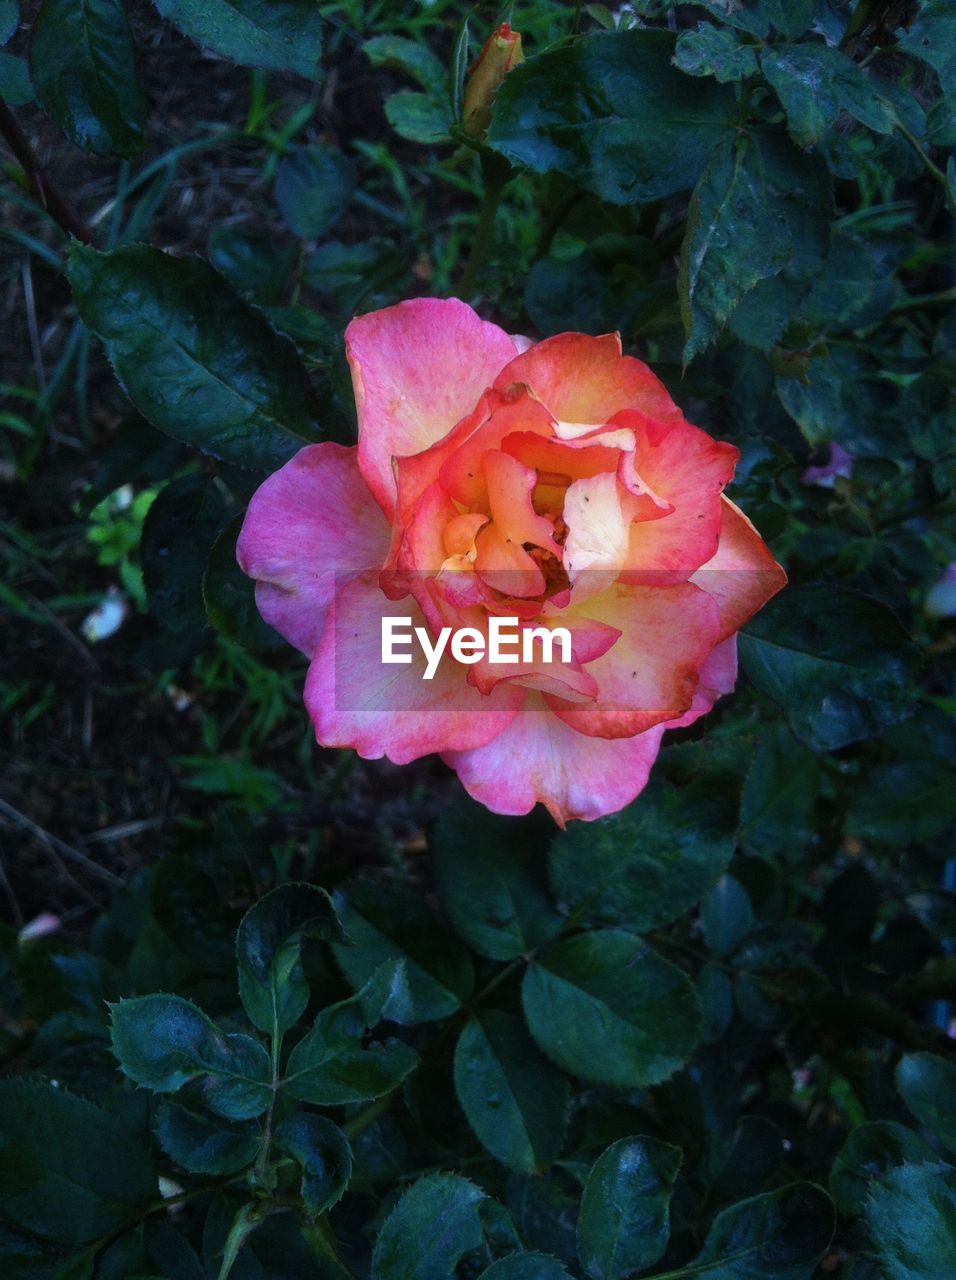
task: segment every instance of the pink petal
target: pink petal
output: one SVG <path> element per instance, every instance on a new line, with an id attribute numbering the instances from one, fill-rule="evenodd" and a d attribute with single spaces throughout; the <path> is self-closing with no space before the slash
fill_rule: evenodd
<path id="1" fill-rule="evenodd" d="M 626 738 L 642 732 L 657 724 L 680 718 L 691 708 L 701 668 L 717 639 L 717 609 L 707 593 L 687 584 L 657 587 L 629 587 L 618 585 L 588 600 L 584 607 L 589 617 L 618 629 L 622 635 L 604 655 L 589 663 L 586 670 L 598 681 L 599 695 L 593 704 L 574 704 L 549 696 L 549 705 L 559 718 L 580 732 L 598 738 Z"/>
<path id="2" fill-rule="evenodd" d="M 722 520 L 717 553 L 695 573 L 690 581 L 704 590 L 717 602 L 721 639 L 736 632 L 786 584 L 786 573 L 773 557 L 753 525 L 734 503 L 722 497 Z"/>
<path id="3" fill-rule="evenodd" d="M 716 646 L 701 666 L 699 682 L 690 708 L 682 717 L 666 724 L 667 728 L 685 728 L 711 710 L 719 697 L 733 691 L 737 676 L 737 649 L 736 634 L 722 641 Z"/>
<path id="4" fill-rule="evenodd" d="M 659 749 L 662 725 L 630 738 L 611 740 L 584 737 L 552 715 L 540 695 L 531 693 L 510 726 L 482 748 L 443 753 L 443 759 L 454 769 L 470 795 L 495 813 L 518 815 L 528 813 L 537 802 L 544 804 L 560 826 L 573 819 L 592 820 L 615 812 L 631 802 L 644 787 Z"/>
<path id="5" fill-rule="evenodd" d="M 354 319 L 346 330 L 346 349 L 352 372 L 359 427 L 359 464 L 366 481 L 387 516 L 392 516 L 396 492 L 391 459 L 416 454 L 439 442 L 464 417 L 474 409 L 481 395 L 515 353 L 515 342 L 499 327 L 481 320 L 471 308 L 459 300 L 422 298 L 407 301 Z"/>
<path id="6" fill-rule="evenodd" d="M 422 679 L 426 664 L 417 640 L 404 650 L 414 659 L 409 665 L 395 665 L 382 663 L 381 622 L 382 616 L 411 617 L 411 627 L 426 625 L 420 609 L 411 599 L 393 603 L 382 594 L 375 574 L 354 580 L 337 593 L 327 627 L 309 668 L 304 700 L 315 727 L 317 740 L 325 747 L 352 747 L 365 759 L 385 757 L 400 765 L 432 752 L 469 749 L 484 745 L 509 725 L 524 697 L 523 689 L 505 685 L 485 697 L 467 682 L 468 668 L 456 662 L 446 650 L 431 681 Z"/>
<path id="7" fill-rule="evenodd" d="M 619 334 L 596 337 L 573 333 L 565 333 L 542 341 L 514 359 L 500 372 L 495 385 L 503 388 L 512 383 L 525 383 L 559 421 L 568 424 L 602 426 L 623 409 L 635 409 L 654 417 L 669 419 L 680 414 L 660 380 L 640 360 L 622 355 Z"/>
<path id="8" fill-rule="evenodd" d="M 629 571 L 624 580 L 639 583 L 647 572 L 653 575 L 649 580 L 660 583 L 664 572 L 674 581 L 683 581 L 715 554 L 721 523 L 721 492 L 732 477 L 740 453 L 731 445 L 717 441 L 680 418 L 664 424 L 634 413 L 622 413 L 616 420 L 634 430 L 636 441 L 635 453 L 622 461 L 624 483 L 629 483 L 626 472 L 633 467 L 634 479 L 667 502 L 673 510 L 658 520 L 639 520 L 631 525 L 627 562 Z"/>
<path id="9" fill-rule="evenodd" d="M 237 544 L 237 559 L 243 571 L 256 580 L 256 603 L 263 618 L 291 643 L 311 658 L 323 629 L 326 611 L 337 588 L 358 574 L 382 565 L 388 546 L 388 526 L 359 472 L 355 449 L 324 442 L 304 448 L 260 486 L 251 499 Z"/>

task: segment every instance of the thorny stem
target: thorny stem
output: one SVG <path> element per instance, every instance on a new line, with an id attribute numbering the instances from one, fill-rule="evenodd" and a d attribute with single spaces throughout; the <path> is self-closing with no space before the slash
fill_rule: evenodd
<path id="1" fill-rule="evenodd" d="M 87 245 L 95 245 L 93 234 L 85 222 L 74 213 L 44 173 L 34 149 L 20 128 L 13 114 L 5 103 L 0 99 L 0 133 L 14 156 L 23 169 L 40 204 L 53 220 L 69 235 Z"/>
<path id="2" fill-rule="evenodd" d="M 934 162 L 926 152 L 919 140 L 901 121 L 897 120 L 895 127 L 897 131 L 906 141 L 920 158 L 927 169 L 943 187 L 947 208 L 953 211 L 954 202 L 950 194 L 947 176 Z"/>

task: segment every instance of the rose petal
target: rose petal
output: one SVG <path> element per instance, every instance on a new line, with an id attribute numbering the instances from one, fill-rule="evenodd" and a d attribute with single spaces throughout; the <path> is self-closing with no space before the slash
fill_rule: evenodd
<path id="1" fill-rule="evenodd" d="M 711 710 L 718 698 L 733 691 L 736 681 L 738 668 L 736 635 L 732 635 L 719 643 L 705 660 L 700 669 L 699 683 L 688 711 L 681 718 L 665 723 L 668 729 L 686 727 Z"/>
<path id="2" fill-rule="evenodd" d="M 329 621 L 309 670 L 305 692 L 306 705 L 315 727 L 317 740 L 326 747 L 352 747 L 365 759 L 385 757 L 400 765 L 432 752 L 470 749 L 485 744 L 510 724 L 525 694 L 514 686 L 504 686 L 485 697 L 467 682 L 467 669 L 445 652 L 431 681 L 423 679 L 426 663 L 417 639 L 400 651 L 411 654 L 412 663 L 395 665 L 382 663 L 382 616 L 411 617 L 411 627 L 426 625 L 423 616 L 413 600 L 391 603 L 382 593 L 373 574 L 354 580 L 338 592 L 329 614 Z"/>
<path id="3" fill-rule="evenodd" d="M 719 637 L 724 638 L 735 633 L 787 583 L 786 573 L 776 561 L 750 521 L 732 501 L 722 497 L 722 519 L 717 552 L 689 580 L 707 592 L 717 603 L 719 616 Z"/>
<path id="4" fill-rule="evenodd" d="M 574 333 L 565 333 L 542 341 L 514 359 L 499 372 L 495 385 L 503 389 L 512 383 L 525 383 L 559 421 L 576 426 L 587 424 L 597 427 L 607 424 L 613 416 L 625 409 L 635 409 L 654 417 L 669 419 L 680 414 L 663 385 L 643 362 L 623 354 L 618 333 L 595 337 Z"/>
<path id="5" fill-rule="evenodd" d="M 611 740 L 584 737 L 552 715 L 540 694 L 530 694 L 510 726 L 486 745 L 473 750 L 444 752 L 443 759 L 454 769 L 470 795 L 495 813 L 525 815 L 540 801 L 562 827 L 572 819 L 593 820 L 616 811 L 632 801 L 644 787 L 660 746 L 663 726 L 657 726 L 631 738 Z"/>
<path id="6" fill-rule="evenodd" d="M 483 391 L 491 385 L 501 368 L 514 357 L 515 343 L 501 328 L 481 320 L 473 310 L 460 300 L 423 298 L 406 301 L 352 320 L 346 331 L 346 350 L 352 372 L 359 426 L 359 464 L 365 479 L 386 515 L 391 517 L 396 502 L 392 458 L 417 454 L 444 438 L 461 419 L 473 410 Z"/>
<path id="7" fill-rule="evenodd" d="M 657 587 L 628 587 L 619 584 L 586 602 L 587 616 L 617 628 L 622 634 L 609 651 L 588 665 L 587 670 L 598 681 L 599 695 L 594 703 L 573 705 L 551 697 L 547 701 L 557 716 L 581 733 L 600 738 L 624 738 L 644 731 L 656 724 L 677 719 L 690 709 L 702 665 L 717 641 L 717 608 L 707 593 L 687 584 Z"/>
<path id="8" fill-rule="evenodd" d="M 329 442 L 305 447 L 260 486 L 251 499 L 237 543 L 237 559 L 244 572 L 256 580 L 256 603 L 263 618 L 291 643 L 311 658 L 323 629 L 326 612 L 337 586 L 344 585 L 350 578 L 382 564 L 388 547 L 388 527 L 359 471 L 355 449 Z"/>
<path id="9" fill-rule="evenodd" d="M 636 483 L 646 485 L 673 508 L 670 513 L 654 521 L 639 520 L 631 524 L 625 581 L 636 583 L 646 579 L 641 575 L 650 572 L 654 583 L 663 583 L 662 574 L 668 574 L 670 581 L 684 581 L 716 552 L 721 522 L 721 496 L 724 487 L 732 477 L 740 453 L 731 445 L 719 442 L 680 418 L 664 424 L 628 411 L 616 419 L 634 430 L 636 441 L 635 453 L 622 461 L 622 479 L 628 484 L 626 472 L 632 468 Z"/>

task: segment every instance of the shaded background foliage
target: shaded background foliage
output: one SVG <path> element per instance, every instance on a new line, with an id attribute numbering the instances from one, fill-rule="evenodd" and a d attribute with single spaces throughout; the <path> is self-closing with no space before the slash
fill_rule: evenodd
<path id="1" fill-rule="evenodd" d="M 940 575 L 956 555 L 953 536 L 953 283 L 950 273 L 956 16 L 943 0 L 769 0 L 512 7 L 529 56 L 500 89 L 486 140 L 467 146 L 458 130 L 463 74 L 498 14 L 453 3 L 382 3 L 0 0 L 0 121 L 5 142 L 0 529 L 3 610 L 0 993 L 0 1258 L 5 1278 L 373 1277 L 384 1280 L 676 1277 L 935 1280 L 956 1270 L 951 832 L 956 812 L 952 604 Z M 650 361 L 690 418 L 743 452 L 733 491 L 788 569 L 792 585 L 745 629 L 741 688 L 702 725 L 671 737 L 647 791 L 623 814 L 558 833 L 545 818 L 499 819 L 467 801 L 437 762 L 400 769 L 314 748 L 299 703 L 303 666 L 258 620 L 233 555 L 244 504 L 262 475 L 310 439 L 355 437 L 341 333 L 351 315 L 410 295 L 459 291 L 471 246 L 478 245 L 464 282 L 482 311 L 516 331 L 621 330 L 626 346 Z M 43 911 L 57 916 L 53 933 L 25 927 Z"/>

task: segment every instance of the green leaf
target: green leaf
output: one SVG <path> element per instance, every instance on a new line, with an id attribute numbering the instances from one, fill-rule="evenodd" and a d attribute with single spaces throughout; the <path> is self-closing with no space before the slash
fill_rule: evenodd
<path id="1" fill-rule="evenodd" d="M 707 1200 L 716 1204 L 758 1194 L 774 1178 L 780 1166 L 784 1151 L 782 1135 L 771 1121 L 760 1115 L 745 1115 L 730 1129 L 717 1130 L 709 1135 L 707 1155 L 699 1173 L 707 1185 Z"/>
<path id="2" fill-rule="evenodd" d="M 469 800 L 462 799 L 445 808 L 435 826 L 431 839 L 436 883 L 446 911 L 455 930 L 477 953 L 499 961 L 516 958 L 555 936 L 564 922 L 554 905 L 545 883 L 542 850 L 548 835 L 531 819 L 504 818 Z"/>
<path id="3" fill-rule="evenodd" d="M 933 1151 L 916 1132 L 892 1121 L 874 1121 L 857 1125 L 833 1160 L 829 1180 L 829 1188 L 837 1209 L 841 1214 L 858 1215 L 863 1212 L 867 1194 L 872 1181 L 890 1169 L 909 1163 L 919 1164 L 936 1159 Z"/>
<path id="4" fill-rule="evenodd" d="M 34 101 L 35 93 L 30 76 L 28 64 L 24 58 L 0 50 L 0 98 L 10 106 L 21 106 Z"/>
<path id="5" fill-rule="evenodd" d="M 695 76 L 714 76 L 720 83 L 735 82 L 757 73 L 758 68 L 755 50 L 749 46 L 740 44 L 734 31 L 699 22 L 696 30 L 685 30 L 678 35 L 673 62 L 676 66 L 686 73 Z"/>
<path id="6" fill-rule="evenodd" d="M 452 1174 L 432 1174 L 421 1179 L 406 1192 L 387 1218 L 376 1241 L 371 1268 L 372 1280 L 446 1280 L 454 1275 L 456 1265 L 465 1253 L 483 1245 L 483 1231 L 479 1208 L 486 1195 L 481 1189 L 463 1177 Z"/>
<path id="7" fill-rule="evenodd" d="M 295 1045 L 289 1057 L 281 1087 L 286 1096 L 322 1107 L 371 1100 L 393 1091 L 416 1065 L 418 1060 L 415 1050 L 397 1040 L 388 1040 L 377 1045 L 364 1045 L 365 1032 L 379 1021 L 380 1015 L 390 1016 L 389 999 L 394 996 L 392 985 L 386 980 L 390 974 L 394 979 L 395 971 L 382 969 L 356 996 L 320 1011 L 307 1035 Z"/>
<path id="8" fill-rule="evenodd" d="M 207 263 L 196 257 L 176 258 L 138 244 L 104 254 L 78 244 L 71 252 L 69 276 L 82 318 L 103 344 L 119 380 L 138 409 L 159 429 L 208 453 L 243 466 L 273 470 L 316 437 L 316 400 L 292 342 L 276 333 L 253 307 L 240 298 Z"/>
<path id="9" fill-rule="evenodd" d="M 685 364 L 714 338 L 739 302 L 758 282 L 777 274 L 791 257 L 792 243 L 789 224 L 772 188 L 773 173 L 764 162 L 764 153 L 756 136 L 723 139 L 713 153 L 691 199 L 682 247 L 678 280 L 681 309 L 687 340 L 684 351 Z"/>
<path id="10" fill-rule="evenodd" d="M 208 243 L 208 254 L 210 262 L 233 286 L 263 305 L 274 305 L 280 302 L 285 292 L 289 276 L 297 257 L 295 246 L 287 242 L 277 242 L 275 238 L 248 232 L 240 227 L 217 225 L 211 231 Z"/>
<path id="11" fill-rule="evenodd" d="M 731 955 L 753 926 L 754 917 L 749 895 L 741 883 L 733 875 L 723 874 L 702 903 L 701 920 L 705 942 L 712 954 L 720 958 Z"/>
<path id="12" fill-rule="evenodd" d="M 802 43 L 797 45 L 778 45 L 765 50 L 761 56 L 761 68 L 780 99 L 786 113 L 790 133 L 799 146 L 807 147 L 816 144 L 835 123 L 841 110 L 845 110 L 866 126 L 882 135 L 891 132 L 896 122 L 896 113 L 880 92 L 881 81 L 869 76 L 839 50 L 823 44 Z"/>
<path id="13" fill-rule="evenodd" d="M 431 145 L 449 141 L 449 129 L 452 122 L 449 112 L 443 101 L 427 94 L 409 90 L 401 90 L 386 99 L 385 113 L 389 122 L 399 135 L 408 140 Z"/>
<path id="14" fill-rule="evenodd" d="M 319 78 L 319 61 L 322 45 L 323 16 L 312 0 L 154 0 L 157 10 L 185 34 L 201 45 L 237 63 L 258 68 L 294 72 L 314 80 Z"/>
<path id="15" fill-rule="evenodd" d="M 124 1073 L 137 1084 L 163 1094 L 175 1091 L 190 1080 L 203 1078 L 206 1102 L 213 1111 L 229 1119 L 239 1120 L 258 1116 L 267 1109 L 271 1098 L 269 1057 L 262 1045 L 245 1034 L 222 1032 L 195 1004 L 175 995 L 158 994 L 122 1000 L 112 1006 L 112 1047 Z"/>
<path id="16" fill-rule="evenodd" d="M 137 80 L 131 36 L 122 0 L 44 0 L 36 17 L 30 45 L 30 67 L 33 83 L 43 106 L 76 144 L 97 154 L 131 156 L 143 150 L 146 119 L 146 100 Z"/>
<path id="17" fill-rule="evenodd" d="M 956 15 L 949 0 L 927 0 L 908 27 L 899 31 L 895 48 L 925 62 L 938 73 L 944 92 L 951 94 L 956 91 Z"/>
<path id="18" fill-rule="evenodd" d="M 363 49 L 373 66 L 398 68 L 417 81 L 424 90 L 434 93 L 441 92 L 445 79 L 445 68 L 441 59 L 424 42 L 390 34 L 383 34 L 365 41 Z"/>
<path id="19" fill-rule="evenodd" d="M 487 1150 L 508 1167 L 520 1173 L 540 1172 L 559 1156 L 566 1129 L 569 1098 L 568 1082 L 539 1052 L 520 1017 L 490 1008 L 468 1022 L 458 1039 L 454 1062 L 454 1080 L 458 1099 L 473 1130 Z"/>
<path id="20" fill-rule="evenodd" d="M 681 1149 L 650 1137 L 638 1136 L 619 1140 L 606 1149 L 594 1163 L 585 1185 L 578 1223 L 579 1256 L 585 1271 L 594 1280 L 620 1280 L 657 1262 L 666 1250 L 670 1234 L 669 1211 L 671 1192 L 682 1162 Z"/>
<path id="21" fill-rule="evenodd" d="M 306 937 L 341 943 L 348 941 L 326 890 L 304 883 L 287 883 L 276 888 L 249 909 L 239 926 L 236 942 L 240 993 L 246 1013 L 257 1028 L 271 1035 L 281 1035 L 297 1022 L 308 1004 L 309 988 L 301 964 L 301 944 Z"/>
<path id="22" fill-rule="evenodd" d="M 886 1280 L 936 1280 L 956 1273 L 956 1169 L 944 1164 L 925 1163 L 918 1165 L 905 1165 L 889 1171 L 872 1184 L 865 1208 L 867 1224 Z"/>
<path id="23" fill-rule="evenodd" d="M 813 753 L 801 745 L 783 723 L 766 727 L 753 755 L 753 762 L 743 787 L 739 840 L 743 847 L 759 856 L 788 855 L 795 860 L 811 841 L 815 831 L 814 816 L 815 802 L 820 786 L 820 767 Z"/>
<path id="24" fill-rule="evenodd" d="M 535 1252 L 522 1252 L 512 1254 L 494 1262 L 480 1274 L 479 1280 L 570 1280 L 569 1274 L 559 1261 L 547 1254 Z"/>
<path id="25" fill-rule="evenodd" d="M 897 1086 L 908 1108 L 926 1130 L 940 1141 L 950 1151 L 956 1154 L 956 1065 L 938 1055 L 924 1052 L 904 1056 L 897 1067 L 896 1078 Z"/>
<path id="26" fill-rule="evenodd" d="M 353 946 L 334 948 L 336 959 L 349 982 L 357 989 L 368 981 L 382 963 L 392 960 L 404 960 L 414 1021 L 430 1021 L 449 1016 L 456 1011 L 472 991 L 474 978 L 470 956 L 458 941 L 446 931 L 437 917 L 411 888 L 394 884 L 354 882 L 345 894 L 336 895 L 336 905 Z"/>
<path id="27" fill-rule="evenodd" d="M 260 1147 L 260 1134 L 257 1128 L 228 1121 L 205 1112 L 196 1112 L 165 1101 L 157 1109 L 155 1131 L 161 1147 L 176 1163 L 189 1172 L 221 1176 L 232 1174 L 252 1163 Z"/>
<path id="28" fill-rule="evenodd" d="M 909 708 L 906 693 L 909 659 L 907 638 L 891 613 L 879 602 L 842 587 L 822 584 L 790 589 L 775 599 L 751 621 L 739 640 L 741 657 L 746 673 L 758 690 L 781 706 L 796 737 L 814 752 L 829 752 L 866 738 L 905 717 Z"/>
<path id="29" fill-rule="evenodd" d="M 694 186 L 713 147 L 731 127 L 735 101 L 731 90 L 708 80 L 686 77 L 671 65 L 675 38 L 659 30 L 638 29 L 589 35 L 569 44 L 556 45 L 511 71 L 496 94 L 487 144 L 510 160 L 537 173 L 560 172 L 611 203 L 626 204 L 660 199 Z"/>
<path id="30" fill-rule="evenodd" d="M 137 1221 L 145 1208 L 158 1198 L 157 1178 L 151 1167 L 147 1143 L 118 1115 L 71 1094 L 62 1087 L 31 1076 L 0 1081 L 0 1202 L 5 1220 L 39 1235 L 70 1244 L 80 1244 L 112 1234 Z"/>
<path id="31" fill-rule="evenodd" d="M 814 1184 L 800 1182 L 740 1202 L 722 1211 L 713 1222 L 702 1250 L 689 1267 L 673 1273 L 674 1280 L 686 1274 L 705 1280 L 809 1280 L 814 1267 L 829 1245 L 834 1229 L 833 1207 L 828 1194 Z"/>
<path id="32" fill-rule="evenodd" d="M 0 46 L 4 45 L 12 38 L 19 28 L 20 21 L 19 0 L 0 0 Z"/>
<path id="33" fill-rule="evenodd" d="M 334 226 L 346 209 L 356 185 L 356 176 L 353 164 L 337 146 L 299 146 L 282 160 L 277 169 L 274 192 L 277 205 L 285 223 L 300 238 L 308 240 L 322 236 Z"/>
<path id="34" fill-rule="evenodd" d="M 927 842 L 952 831 L 956 825 L 956 769 L 943 761 L 932 759 L 907 759 L 871 770 L 856 792 L 846 815 L 845 830 L 848 835 L 896 847 Z"/>
<path id="35" fill-rule="evenodd" d="M 141 554 L 144 581 L 152 614 L 166 627 L 180 633 L 200 633 L 207 623 L 202 594 L 203 576 L 209 553 L 220 533 L 227 514 L 221 490 L 205 475 L 189 474 L 166 485 L 151 506 L 144 522 L 141 540 Z"/>
<path id="36" fill-rule="evenodd" d="M 636 803 L 617 815 L 587 824 L 574 824 L 555 838 L 549 858 L 549 874 L 553 892 L 564 908 L 580 919 L 623 926 L 639 934 L 669 922 L 696 903 L 723 872 L 733 855 L 737 814 L 737 796 L 723 778 L 715 779 L 703 773 L 679 787 L 655 775 Z"/>
<path id="37" fill-rule="evenodd" d="M 201 592 L 208 621 L 220 634 L 254 652 L 284 649 L 287 643 L 261 618 L 255 603 L 255 584 L 239 567 L 236 557 L 236 544 L 246 513 L 238 513 L 223 529 L 213 544 L 206 561 L 202 577 Z"/>
<path id="38" fill-rule="evenodd" d="M 352 1156 L 348 1140 L 340 1128 L 325 1117 L 300 1112 L 283 1120 L 276 1128 L 275 1137 L 278 1148 L 297 1162 L 302 1172 L 300 1193 L 307 1212 L 313 1216 L 323 1213 L 340 1200 L 348 1185 L 352 1168 Z"/>
<path id="39" fill-rule="evenodd" d="M 620 929 L 580 934 L 549 946 L 537 956 L 524 975 L 522 1001 L 531 1033 L 541 1048 L 559 1067 L 583 1079 L 631 1089 L 664 1081 L 688 1059 L 699 1037 L 700 1011 L 695 989 L 680 969 L 661 958 L 640 939 Z"/>

